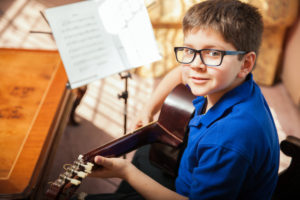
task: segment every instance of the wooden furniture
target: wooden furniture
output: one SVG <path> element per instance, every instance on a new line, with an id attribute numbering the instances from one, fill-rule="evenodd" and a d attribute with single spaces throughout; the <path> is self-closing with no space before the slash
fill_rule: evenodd
<path id="1" fill-rule="evenodd" d="M 0 53 L 0 153 L 0 199 L 39 199 L 37 196 L 40 191 L 39 187 L 42 182 L 46 180 L 48 170 L 47 166 L 51 166 L 50 162 L 53 155 L 53 151 L 56 143 L 65 125 L 68 118 L 68 113 L 72 105 L 72 95 L 66 88 L 67 78 L 59 55 L 57 51 L 32 50 L 16 49 L 7 49 L 1 48 Z"/>

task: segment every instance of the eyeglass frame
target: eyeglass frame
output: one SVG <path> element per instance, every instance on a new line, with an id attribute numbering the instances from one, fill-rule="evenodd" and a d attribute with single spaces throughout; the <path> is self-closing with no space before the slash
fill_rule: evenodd
<path id="1" fill-rule="evenodd" d="M 199 53 L 200 58 L 203 64 L 205 64 L 207 66 L 211 66 L 216 67 L 221 65 L 223 60 L 223 57 L 226 55 L 244 55 L 248 53 L 249 52 L 243 51 L 227 51 L 215 49 L 203 49 L 197 50 L 192 48 L 186 47 L 174 47 L 175 56 L 177 61 L 178 62 L 182 64 L 188 64 L 192 63 L 195 59 L 197 54 Z M 221 53 L 221 57 L 220 64 L 216 65 L 209 65 L 204 62 L 202 57 L 201 52 L 205 50 L 210 50 L 217 51 Z M 189 62 L 180 62 L 177 57 L 177 53 L 178 49 L 182 49 L 180 48 L 189 49 L 193 51 L 194 51 L 194 55 L 191 61 Z"/>

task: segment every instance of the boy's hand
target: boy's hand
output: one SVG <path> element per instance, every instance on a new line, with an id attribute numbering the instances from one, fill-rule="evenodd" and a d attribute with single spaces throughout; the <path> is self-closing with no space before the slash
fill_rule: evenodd
<path id="1" fill-rule="evenodd" d="M 128 160 L 121 158 L 107 158 L 100 156 L 96 156 L 94 159 L 95 164 L 102 166 L 99 169 L 93 170 L 92 174 L 90 176 L 94 177 L 109 178 L 119 178 L 126 179 L 128 173 L 130 168 L 133 166 Z"/>
<path id="2" fill-rule="evenodd" d="M 130 128 L 130 132 L 131 132 L 139 128 L 144 126 L 153 121 L 153 117 L 145 111 L 144 111 L 140 113 L 136 119 L 135 119 Z"/>

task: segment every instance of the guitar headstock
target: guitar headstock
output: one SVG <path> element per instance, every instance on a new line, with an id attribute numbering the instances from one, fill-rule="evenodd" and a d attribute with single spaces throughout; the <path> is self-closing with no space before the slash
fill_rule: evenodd
<path id="1" fill-rule="evenodd" d="M 65 172 L 59 175 L 59 178 L 52 182 L 48 190 L 47 189 L 46 195 L 47 199 L 51 200 L 62 199 L 69 199 L 75 193 L 76 189 L 80 186 L 82 179 L 84 179 L 87 175 L 91 173 L 94 164 L 90 162 L 87 162 L 84 160 L 82 155 L 79 155 L 78 159 L 73 162 L 73 164 L 68 164 L 64 165 Z"/>

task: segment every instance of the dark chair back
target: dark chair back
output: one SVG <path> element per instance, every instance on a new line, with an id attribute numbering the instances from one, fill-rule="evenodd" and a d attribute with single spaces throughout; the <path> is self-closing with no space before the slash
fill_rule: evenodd
<path id="1" fill-rule="evenodd" d="M 279 174 L 279 177 L 276 189 L 273 196 L 272 200 L 280 200 L 287 199 L 291 200 L 296 199 L 300 199 L 300 139 L 296 137 L 292 136 L 288 136 L 286 139 L 281 142 L 280 147 L 282 152 L 288 156 L 292 158 L 291 162 L 288 168 L 283 171 Z"/>

